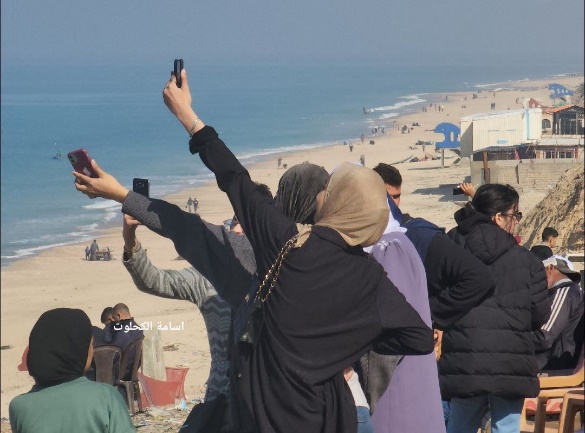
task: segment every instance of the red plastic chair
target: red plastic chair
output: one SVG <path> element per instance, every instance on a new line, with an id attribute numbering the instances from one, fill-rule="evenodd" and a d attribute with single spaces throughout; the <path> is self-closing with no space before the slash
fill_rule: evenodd
<path id="1" fill-rule="evenodd" d="M 180 382 L 180 387 L 178 388 L 176 398 L 186 399 L 184 388 L 187 372 L 188 374 L 189 368 L 187 367 L 165 367 L 166 373 L 166 378 L 167 382 Z"/>
<path id="2" fill-rule="evenodd" d="M 179 392 L 179 387 L 181 386 L 181 382 L 175 381 L 176 382 L 163 381 L 155 379 L 138 372 L 138 379 L 143 390 L 149 406 L 164 406 L 176 403 L 175 399 Z"/>

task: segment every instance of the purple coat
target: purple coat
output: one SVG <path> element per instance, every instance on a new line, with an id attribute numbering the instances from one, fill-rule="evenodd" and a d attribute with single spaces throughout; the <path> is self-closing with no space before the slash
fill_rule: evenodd
<path id="1" fill-rule="evenodd" d="M 445 433 L 445 429 L 435 353 L 426 355 L 416 356 L 405 356 L 400 364 L 395 369 L 389 386 L 377 403 L 372 419 L 375 433 Z M 391 232 L 383 235 L 370 253 L 384 268 L 389 278 L 419 314 L 425 323 L 431 328 L 431 319 L 425 270 L 422 262 L 413 244 L 402 232 Z"/>

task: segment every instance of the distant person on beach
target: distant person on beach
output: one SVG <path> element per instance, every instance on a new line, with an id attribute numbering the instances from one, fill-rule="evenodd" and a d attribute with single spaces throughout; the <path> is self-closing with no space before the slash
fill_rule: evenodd
<path id="1" fill-rule="evenodd" d="M 199 203 L 197 198 L 194 198 L 193 201 L 193 211 L 194 213 L 198 213 L 198 211 Z"/>
<path id="2" fill-rule="evenodd" d="M 88 260 L 90 259 L 90 247 L 88 246 L 86 246 L 85 251 L 85 259 Z"/>
<path id="3" fill-rule="evenodd" d="M 14 398 L 9 404 L 9 417 L 12 431 L 16 433 L 33 433 L 42 432 L 53 433 L 68 432 L 125 433 L 136 432 L 125 404 L 118 391 L 111 385 L 93 382 L 84 377 L 93 357 L 92 328 L 91 322 L 86 313 L 79 309 L 60 308 L 44 312 L 35 324 L 30 334 L 27 361 L 28 372 L 36 382 L 31 390 Z"/>
<path id="4" fill-rule="evenodd" d="M 363 143 L 365 138 L 364 134 L 361 134 L 360 138 L 361 142 L 362 143 Z"/>
<path id="5" fill-rule="evenodd" d="M 282 164 L 282 157 L 279 157 L 277 160 L 277 168 L 281 168 Z"/>
<path id="6" fill-rule="evenodd" d="M 363 155 L 360 155 L 360 164 L 363 166 L 365 166 L 365 155 L 361 154 Z"/>
<path id="7" fill-rule="evenodd" d="M 97 254 L 99 251 L 99 247 L 96 240 L 93 240 L 92 244 L 90 246 L 90 256 L 89 260 L 92 261 L 98 260 L 97 259 Z"/>
<path id="8" fill-rule="evenodd" d="M 502 432 L 517 432 L 520 424 L 520 415 L 525 397 L 536 397 L 539 392 L 538 370 L 532 342 L 532 332 L 544 326 L 550 315 L 550 302 L 547 296 L 546 279 L 543 264 L 535 255 L 518 245 L 513 233 L 521 218 L 518 193 L 511 185 L 487 184 L 478 188 L 471 202 L 453 215 L 458 226 L 449 233 L 454 241 L 483 262 L 491 271 L 496 281 L 494 293 L 463 317 L 444 330 L 439 370 L 443 398 L 451 399 L 447 433 L 478 430 L 487 407 L 491 410 L 491 426 Z"/>
<path id="9" fill-rule="evenodd" d="M 349 148 L 350 152 L 353 152 L 353 143 L 350 142 L 349 144 Z"/>
<path id="10" fill-rule="evenodd" d="M 384 275 L 382 267 L 357 250 L 372 244 L 381 236 L 388 219 L 388 207 L 383 203 L 385 192 L 381 179 L 371 170 L 348 163 L 342 164 L 330 177 L 327 187 L 316 196 L 315 226 L 298 226 L 258 192 L 248 173 L 220 139 L 215 131 L 198 120 L 190 145 L 215 175 L 220 189 L 226 192 L 255 252 L 259 275 L 267 275 L 254 297 L 262 312 L 263 330 L 248 356 L 239 356 L 242 375 L 237 383 L 260 431 L 328 431 L 340 433 L 355 433 L 357 422 L 355 402 L 350 396 L 342 372 L 374 345 L 383 354 L 421 354 L 433 351 L 432 333 L 417 313 Z M 165 103 L 189 131 L 197 116 L 192 108 L 186 73 L 183 69 L 183 87 L 178 89 L 172 77 L 164 91 Z M 271 377 L 268 383 L 262 377 Z"/>
<path id="11" fill-rule="evenodd" d="M 193 204 L 193 200 L 190 196 L 187 202 L 187 208 L 189 213 L 193 212 L 192 211 Z"/>
<path id="12" fill-rule="evenodd" d="M 551 255 L 543 260 L 547 278 L 548 296 L 551 302 L 551 315 L 548 321 L 539 329 L 533 332 L 533 341 L 539 370 L 572 370 L 576 364 L 577 350 L 583 346 L 583 316 L 584 312 L 583 291 L 579 284 L 581 277 L 579 272 L 570 268 L 569 263 L 563 258 Z"/>

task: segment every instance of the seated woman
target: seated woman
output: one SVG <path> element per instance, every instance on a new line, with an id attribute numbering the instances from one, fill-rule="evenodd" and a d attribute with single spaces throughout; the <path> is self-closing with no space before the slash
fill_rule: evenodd
<path id="1" fill-rule="evenodd" d="M 27 357 L 28 372 L 35 379 L 35 384 L 29 392 L 16 397 L 9 404 L 9 415 L 12 431 L 16 433 L 57 432 L 70 431 L 100 433 L 117 433 L 136 432 L 121 394 L 113 386 L 89 381 L 83 374 L 89 367 L 93 356 L 92 327 L 89 317 L 80 309 L 59 308 L 43 313 L 32 329 L 29 339 L 29 351 Z"/>

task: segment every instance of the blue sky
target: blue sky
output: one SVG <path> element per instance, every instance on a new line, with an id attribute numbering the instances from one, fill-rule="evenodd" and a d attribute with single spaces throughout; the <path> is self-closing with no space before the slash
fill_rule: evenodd
<path id="1" fill-rule="evenodd" d="M 580 0 L 547 1 L 539 0 L 401 0 L 397 1 L 299 0 L 284 2 L 277 0 L 166 0 L 107 0 L 97 1 L 75 0 L 7 0 L 1 2 L 1 58 L 9 64 L 144 64 L 161 63 L 179 57 L 204 63 L 263 62 L 330 62 L 398 62 L 410 64 L 452 64 L 474 62 L 484 64 L 522 62 L 527 64 L 558 63 L 576 71 L 583 71 L 584 1 Z"/>

